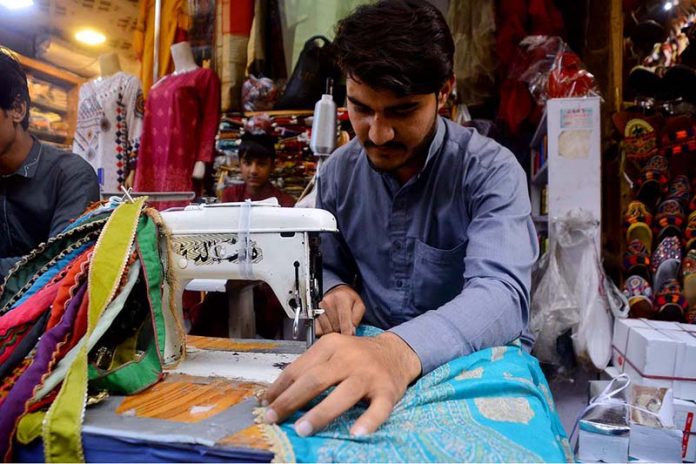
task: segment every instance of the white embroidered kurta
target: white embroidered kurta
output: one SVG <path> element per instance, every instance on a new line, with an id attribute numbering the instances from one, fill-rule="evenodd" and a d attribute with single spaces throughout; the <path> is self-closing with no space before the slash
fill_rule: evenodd
<path id="1" fill-rule="evenodd" d="M 87 160 L 97 172 L 102 192 L 118 192 L 123 184 L 136 160 L 141 138 L 144 103 L 140 80 L 136 77 L 123 72 L 119 72 L 111 76 L 96 79 L 83 84 L 80 89 L 77 126 L 73 146 L 73 151 Z"/>

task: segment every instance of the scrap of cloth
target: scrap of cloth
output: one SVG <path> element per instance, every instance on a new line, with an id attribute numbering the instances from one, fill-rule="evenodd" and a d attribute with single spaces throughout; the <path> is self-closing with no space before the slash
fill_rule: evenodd
<path id="1" fill-rule="evenodd" d="M 574 462 L 574 457 L 559 418 L 547 383 L 536 359 L 514 342 L 507 346 L 489 348 L 456 359 L 435 369 L 409 388 L 386 422 L 373 434 L 363 437 L 351 437 L 349 429 L 367 407 L 362 403 L 352 408 L 314 436 L 303 438 L 295 433 L 293 424 L 308 408 L 297 413 L 279 427 L 273 427 L 270 431 L 278 453 L 276 459 L 300 462 L 565 462 Z M 372 336 L 382 331 L 371 327 L 361 327 L 359 335 Z M 306 407 L 310 408 L 325 398 L 325 393 Z"/>

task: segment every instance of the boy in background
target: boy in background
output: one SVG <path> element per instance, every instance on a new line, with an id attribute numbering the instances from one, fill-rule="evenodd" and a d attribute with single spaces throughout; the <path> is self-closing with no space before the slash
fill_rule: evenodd
<path id="1" fill-rule="evenodd" d="M 269 179 L 275 168 L 275 158 L 276 154 L 273 137 L 266 134 L 244 134 L 239 149 L 240 170 L 244 183 L 232 186 L 224 190 L 222 196 L 222 202 L 242 202 L 247 199 L 258 201 L 273 197 L 277 198 L 282 207 L 293 207 L 296 199 L 272 185 Z"/>

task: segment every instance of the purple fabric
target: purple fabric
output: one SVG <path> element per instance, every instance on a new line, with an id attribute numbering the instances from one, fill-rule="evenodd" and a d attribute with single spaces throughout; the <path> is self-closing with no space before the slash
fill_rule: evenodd
<path id="1" fill-rule="evenodd" d="M 45 333 L 41 338 L 33 362 L 17 381 L 0 407 L 0 457 L 4 457 L 7 462 L 12 460 L 11 456 L 6 456 L 13 438 L 16 423 L 25 410 L 26 402 L 31 399 L 34 389 L 48 370 L 58 343 L 62 342 L 72 330 L 75 318 L 87 288 L 86 281 L 80 287 L 68 304 L 64 314 L 59 323 Z"/>

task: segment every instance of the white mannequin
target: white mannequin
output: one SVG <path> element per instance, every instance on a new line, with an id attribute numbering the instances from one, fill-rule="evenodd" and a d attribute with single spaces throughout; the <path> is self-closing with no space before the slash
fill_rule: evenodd
<path id="1" fill-rule="evenodd" d="M 99 59 L 100 74 L 102 78 L 108 77 L 121 71 L 120 61 L 118 55 L 115 53 L 109 53 L 100 56 Z"/>
<path id="2" fill-rule="evenodd" d="M 175 69 L 174 74 L 182 74 L 199 68 L 194 59 L 191 47 L 189 42 L 180 42 L 170 46 L 171 55 L 173 59 Z M 205 172 L 205 163 L 201 161 L 197 161 L 194 166 L 192 174 L 192 178 L 198 180 L 203 179 Z"/>
<path id="3" fill-rule="evenodd" d="M 191 47 L 189 42 L 181 42 L 174 44 L 170 47 L 175 69 L 174 74 L 179 74 L 197 69 L 199 68 L 194 59 Z"/>

